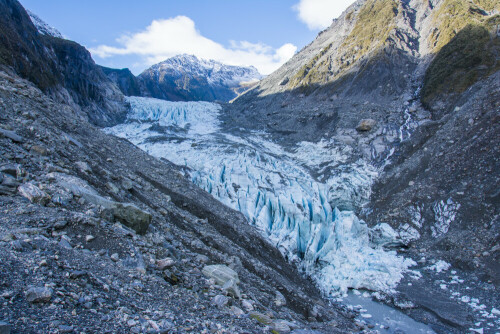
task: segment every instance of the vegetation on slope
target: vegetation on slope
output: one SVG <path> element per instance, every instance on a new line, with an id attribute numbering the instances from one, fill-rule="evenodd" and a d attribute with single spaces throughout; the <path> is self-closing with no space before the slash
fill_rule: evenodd
<path id="1" fill-rule="evenodd" d="M 483 25 L 489 18 L 488 13 L 493 10 L 500 11 L 500 2 L 493 0 L 474 0 L 474 2 L 465 0 L 446 0 L 432 13 L 432 24 L 435 28 L 429 38 L 429 44 L 435 53 L 446 45 L 463 29 L 470 25 Z"/>
<path id="2" fill-rule="evenodd" d="M 335 60 L 326 55 L 331 48 L 331 44 L 325 48 L 312 59 L 309 63 L 302 67 L 292 79 L 290 85 L 292 88 L 330 81 L 335 79 L 362 57 L 384 46 L 389 37 L 391 32 L 395 27 L 395 18 L 398 14 L 399 10 L 399 2 L 396 0 L 368 0 L 361 9 L 357 16 L 355 26 L 349 35 L 343 42 L 339 49 L 343 51 Z M 353 13 L 348 13 L 349 21 Z"/>
<path id="3" fill-rule="evenodd" d="M 500 53 L 500 39 L 498 35 L 498 30 L 500 26 L 500 15 L 487 16 L 482 8 L 478 8 L 475 4 L 452 0 L 443 4 L 439 11 L 448 11 L 443 17 L 440 25 L 443 29 L 436 41 L 435 47 L 438 51 L 436 56 L 428 68 L 424 80 L 422 92 L 422 102 L 428 106 L 442 94 L 462 93 L 479 80 L 499 70 L 500 64 L 498 60 Z M 461 10 L 462 12 L 451 17 L 451 11 Z M 457 27 L 469 22 L 456 33 Z M 489 1 L 483 0 L 487 6 Z M 455 28 L 451 27 L 454 23 Z M 484 14 L 476 14 L 479 12 Z M 444 45 L 443 43 L 449 39 Z"/>

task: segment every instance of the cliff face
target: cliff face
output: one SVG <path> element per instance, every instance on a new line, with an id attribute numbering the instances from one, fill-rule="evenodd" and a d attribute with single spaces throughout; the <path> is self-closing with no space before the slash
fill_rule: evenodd
<path id="1" fill-rule="evenodd" d="M 138 78 L 134 76 L 128 68 L 120 69 L 116 69 L 99 66 L 106 75 L 110 80 L 114 82 L 124 95 L 129 96 L 150 96 L 146 91 L 145 93 L 143 86 L 141 82 Z"/>
<path id="2" fill-rule="evenodd" d="M 380 168 L 380 176 L 375 184 L 370 203 L 356 209 L 369 223 L 388 222 L 408 236 L 408 244 L 418 257 L 420 252 L 445 259 L 460 268 L 477 271 L 485 281 L 498 282 L 498 270 L 500 230 L 498 196 L 500 179 L 498 121 L 500 116 L 499 93 L 500 44 L 499 21 L 500 4 L 496 1 L 481 1 L 437 0 L 433 1 L 359 0 L 327 29 L 276 72 L 260 82 L 258 86 L 239 97 L 227 109 L 226 127 L 264 129 L 285 145 L 292 145 L 303 140 L 318 141 L 323 138 L 355 149 L 353 159 L 361 158 Z"/>
<path id="3" fill-rule="evenodd" d="M 24 9 L 16 0 L 0 0 L 0 28 L 2 32 L 0 39 L 0 63 L 12 68 L 21 76 L 33 82 L 42 90 L 49 93 L 54 97 L 69 104 L 78 105 L 92 122 L 100 126 L 106 126 L 118 123 L 124 119 L 127 109 L 123 96 L 117 88 L 94 63 L 88 51 L 77 43 L 39 33 Z"/>

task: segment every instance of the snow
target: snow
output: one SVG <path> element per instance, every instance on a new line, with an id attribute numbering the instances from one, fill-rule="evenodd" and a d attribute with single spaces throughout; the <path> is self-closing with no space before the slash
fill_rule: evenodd
<path id="1" fill-rule="evenodd" d="M 210 60 L 200 59 L 193 55 L 182 54 L 168 59 L 151 67 L 150 70 L 157 74 L 167 72 L 173 75 L 181 76 L 187 72 L 194 76 L 207 78 L 208 83 L 212 85 L 219 85 L 229 87 L 236 87 L 244 83 L 249 83 L 256 82 L 262 79 L 263 77 L 254 66 L 246 67 L 234 66 L 223 64 L 214 60 Z"/>
<path id="2" fill-rule="evenodd" d="M 452 198 L 448 198 L 446 202 L 442 200 L 434 204 L 433 209 L 435 216 L 435 221 L 434 226 L 431 226 L 432 237 L 438 237 L 443 235 L 447 233 L 449 229 L 450 225 L 455 219 L 456 214 L 460 208 L 460 204 L 454 202 Z"/>
<path id="3" fill-rule="evenodd" d="M 62 34 L 56 29 L 50 26 L 41 19 L 40 17 L 28 10 L 27 11 L 28 15 L 29 15 L 32 22 L 35 26 L 40 34 L 45 35 L 51 36 L 59 38 L 64 38 Z"/>
<path id="4" fill-rule="evenodd" d="M 427 269 L 436 271 L 438 273 L 448 270 L 451 266 L 450 264 L 444 261 L 440 260 L 439 259 L 436 263 L 428 267 Z"/>
<path id="5" fill-rule="evenodd" d="M 368 200 L 372 183 L 377 174 L 376 169 L 362 160 L 349 161 L 350 149 L 326 140 L 317 143 L 303 142 L 293 149 L 285 149 L 267 139 L 265 133 L 247 132 L 235 134 L 221 132 L 217 118 L 220 111 L 219 105 L 205 102 L 170 102 L 145 98 L 132 97 L 127 99 L 132 108 L 127 122 L 105 131 L 126 138 L 153 156 L 165 158 L 179 165 L 188 167 L 191 180 L 223 203 L 239 211 L 292 262 L 316 280 L 319 287 L 326 293 L 332 295 L 344 294 L 349 288 L 389 291 L 395 287 L 409 267 L 415 264 L 412 260 L 397 255 L 395 251 L 385 251 L 382 246 L 396 242 L 397 233 L 385 224 L 374 229 L 378 236 L 377 240 L 371 240 L 372 230 L 350 210 L 361 207 Z"/>

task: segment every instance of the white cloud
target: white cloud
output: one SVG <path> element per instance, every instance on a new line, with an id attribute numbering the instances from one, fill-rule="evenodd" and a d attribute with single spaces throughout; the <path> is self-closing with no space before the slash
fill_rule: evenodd
<path id="1" fill-rule="evenodd" d="M 339 17 L 346 8 L 354 2 L 354 0 L 299 0 L 301 1 L 292 8 L 297 11 L 300 20 L 308 25 L 309 29 L 313 30 L 326 28 L 331 25 L 333 19 Z"/>
<path id="2" fill-rule="evenodd" d="M 194 21 L 185 16 L 178 16 L 173 18 L 153 21 L 144 31 L 138 33 L 120 37 L 117 41 L 119 47 L 103 45 L 90 49 L 94 56 L 105 58 L 121 55 L 139 55 L 143 57 L 146 65 L 152 65 L 179 54 L 192 54 L 205 59 L 214 59 L 230 65 L 247 66 L 253 65 L 263 74 L 268 74 L 275 70 L 294 55 L 297 49 L 294 45 L 288 43 L 276 49 L 261 43 L 252 43 L 245 41 L 231 41 L 228 48 L 204 36 L 196 29 Z"/>

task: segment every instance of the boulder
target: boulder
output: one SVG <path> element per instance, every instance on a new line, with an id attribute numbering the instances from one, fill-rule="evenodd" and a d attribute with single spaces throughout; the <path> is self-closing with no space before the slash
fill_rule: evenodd
<path id="1" fill-rule="evenodd" d="M 157 261 L 157 265 L 161 271 L 167 268 L 172 267 L 175 263 L 176 262 L 172 259 L 170 258 L 166 258 Z"/>
<path id="2" fill-rule="evenodd" d="M 19 186 L 18 190 L 20 194 L 30 200 L 30 202 L 35 203 L 39 203 L 43 205 L 46 205 L 50 200 L 50 196 L 33 184 L 31 183 L 26 183 Z"/>
<path id="3" fill-rule="evenodd" d="M 372 130 L 373 128 L 377 123 L 374 119 L 361 119 L 356 128 L 357 131 L 362 132 L 366 132 Z"/>
<path id="4" fill-rule="evenodd" d="M 211 303 L 219 308 L 221 308 L 229 304 L 229 298 L 223 295 L 217 295 L 212 299 Z"/>
<path id="5" fill-rule="evenodd" d="M 202 273 L 209 278 L 213 278 L 218 285 L 223 286 L 232 279 L 236 285 L 240 282 L 237 273 L 226 265 L 218 265 L 207 265 L 202 269 Z"/>
<path id="6" fill-rule="evenodd" d="M 30 287 L 25 293 L 27 301 L 31 303 L 42 303 L 49 302 L 52 297 L 53 291 L 52 289 L 44 287 Z"/>
<path id="7" fill-rule="evenodd" d="M 113 215 L 117 220 L 121 222 L 125 225 L 135 230 L 139 234 L 144 234 L 147 230 L 152 219 L 152 215 L 151 214 L 140 209 L 136 206 L 134 204 L 113 202 L 111 209 Z"/>
<path id="8" fill-rule="evenodd" d="M 142 210 L 133 204 L 129 203 L 122 203 L 109 200 L 99 195 L 95 190 L 91 188 L 82 180 L 76 178 L 61 176 L 59 182 L 60 185 L 75 196 L 80 197 L 89 202 L 95 205 L 103 207 L 114 219 L 133 229 L 139 234 L 144 234 L 147 230 L 152 219 L 152 215 L 149 213 Z"/>

